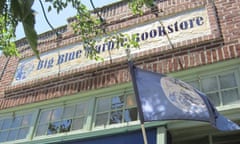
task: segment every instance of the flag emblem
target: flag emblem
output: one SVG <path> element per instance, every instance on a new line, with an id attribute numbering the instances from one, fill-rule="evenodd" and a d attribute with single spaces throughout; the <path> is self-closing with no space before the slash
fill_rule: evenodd
<path id="1" fill-rule="evenodd" d="M 160 80 L 161 85 L 164 93 L 170 102 L 179 109 L 185 112 L 192 113 L 199 113 L 206 112 L 208 111 L 206 106 L 203 100 L 195 91 L 193 87 L 187 84 L 180 80 L 174 79 L 170 77 L 162 77 Z"/>

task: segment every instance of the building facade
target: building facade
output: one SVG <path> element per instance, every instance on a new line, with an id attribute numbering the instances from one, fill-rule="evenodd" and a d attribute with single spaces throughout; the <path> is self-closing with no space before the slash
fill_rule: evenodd
<path id="1" fill-rule="evenodd" d="M 104 61 L 89 60 L 85 56 L 80 36 L 74 34 L 70 24 L 76 19 L 68 18 L 69 25 L 58 27 L 57 31 L 61 33 L 61 37 L 57 37 L 54 32 L 49 31 L 38 36 L 38 48 L 41 53 L 41 60 L 38 60 L 31 50 L 25 38 L 15 42 L 21 54 L 21 58 L 0 56 L 0 143 L 7 144 L 43 143 L 94 144 L 130 144 L 134 143 L 143 144 L 143 140 L 135 98 L 132 86 L 131 77 L 128 69 L 127 58 L 124 47 L 117 49 L 114 42 L 104 40 L 105 36 L 97 37 L 96 49 Z M 162 73 L 185 81 L 207 94 L 217 108 L 219 112 L 235 122 L 240 123 L 240 36 L 240 0 L 157 0 L 155 9 L 145 8 L 143 15 L 133 15 L 126 2 L 117 2 L 99 9 L 106 22 L 106 32 L 110 33 L 119 32 L 130 34 L 136 34 L 140 45 L 139 49 L 131 48 L 131 56 L 136 66 L 155 72 Z M 240 144 L 240 131 L 226 132 L 221 132 L 211 127 L 208 123 L 178 120 L 172 121 L 145 122 L 148 144 Z"/>

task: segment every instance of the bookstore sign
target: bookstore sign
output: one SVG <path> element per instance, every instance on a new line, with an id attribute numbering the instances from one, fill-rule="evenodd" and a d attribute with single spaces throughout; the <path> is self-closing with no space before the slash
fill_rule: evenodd
<path id="1" fill-rule="evenodd" d="M 205 8 L 200 8 L 185 12 L 184 12 L 164 18 L 141 25 L 120 32 L 125 33 L 130 35 L 135 34 L 140 45 L 140 49 L 131 48 L 131 53 L 136 53 L 153 49 L 154 48 L 161 48 L 161 46 L 169 45 L 168 39 L 166 35 L 170 38 L 172 43 L 176 43 L 187 40 L 200 37 L 211 34 L 210 22 Z M 71 45 L 43 53 L 40 56 L 42 60 L 38 60 L 35 56 L 30 58 L 22 59 L 19 63 L 15 75 L 14 79 L 12 84 L 16 84 L 24 82 L 31 80 L 38 79 L 48 76 L 56 74 L 62 72 L 80 68 L 94 63 L 99 63 L 96 61 L 87 59 L 84 54 L 85 54 L 82 43 L 78 43 Z M 110 50 L 112 59 L 121 57 L 126 55 L 124 48 L 117 49 L 117 44 L 112 41 L 108 41 L 103 38 L 96 38 L 97 43 L 95 47 L 100 57 L 104 58 L 104 60 L 109 60 L 109 55 L 108 50 Z"/>

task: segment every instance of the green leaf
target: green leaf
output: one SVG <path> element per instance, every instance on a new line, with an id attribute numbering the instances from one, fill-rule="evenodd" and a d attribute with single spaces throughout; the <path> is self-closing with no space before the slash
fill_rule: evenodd
<path id="1" fill-rule="evenodd" d="M 31 8 L 33 4 L 34 0 L 12 0 L 12 11 L 15 17 L 18 17 L 20 22 L 22 22 L 25 34 L 26 37 L 28 41 L 31 48 L 37 57 L 39 59 L 40 59 L 39 52 L 37 49 L 37 34 L 34 27 L 35 23 L 35 19 L 34 12 Z"/>
<path id="2" fill-rule="evenodd" d="M 31 14 L 27 17 L 25 19 L 22 23 L 23 25 L 25 34 L 28 41 L 31 47 L 38 59 L 40 59 L 39 52 L 37 49 L 37 34 L 34 28 L 35 21 L 33 13 Z"/>

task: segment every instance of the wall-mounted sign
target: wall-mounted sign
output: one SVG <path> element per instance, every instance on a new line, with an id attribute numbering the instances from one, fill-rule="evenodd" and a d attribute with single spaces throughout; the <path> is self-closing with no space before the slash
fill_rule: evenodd
<path id="1" fill-rule="evenodd" d="M 142 51 L 146 51 L 155 48 L 160 48 L 165 45 L 169 45 L 168 39 L 166 35 L 167 33 L 172 43 L 182 42 L 187 40 L 200 37 L 211 34 L 210 24 L 206 8 L 199 8 L 193 10 L 180 13 L 141 25 L 122 31 L 122 33 L 132 34 L 136 34 L 140 45 L 140 49 L 131 48 L 131 53 L 137 53 Z M 39 60 L 35 57 L 28 58 L 21 60 L 17 68 L 15 76 L 12 84 L 15 84 L 41 78 L 47 76 L 56 74 L 60 72 L 71 70 L 86 66 L 97 62 L 94 60 L 90 60 L 85 57 L 83 48 L 82 43 L 77 43 L 72 45 L 46 52 L 41 54 L 41 60 Z M 96 49 L 99 53 L 105 60 L 109 59 L 109 53 L 106 51 L 110 50 L 112 59 L 117 58 L 126 55 L 124 48 L 117 49 L 115 43 L 111 41 L 108 41 L 103 38 L 101 39 L 97 39 Z"/>

